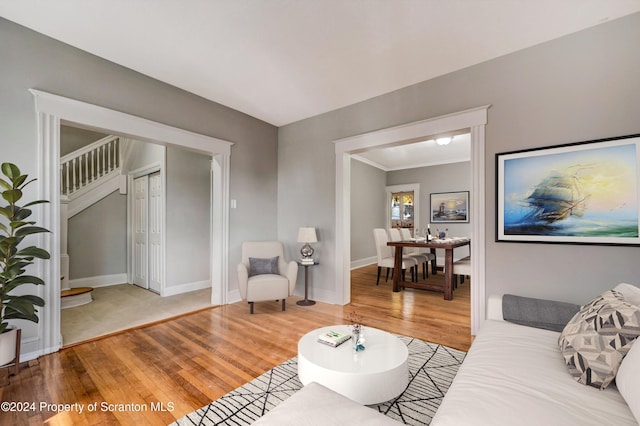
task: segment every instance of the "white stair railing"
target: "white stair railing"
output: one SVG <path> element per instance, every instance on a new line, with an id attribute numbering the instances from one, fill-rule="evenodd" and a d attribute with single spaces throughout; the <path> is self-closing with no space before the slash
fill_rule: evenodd
<path id="1" fill-rule="evenodd" d="M 61 194 L 68 196 L 82 189 L 101 178 L 115 172 L 119 171 L 121 142 L 119 136 L 108 136 L 71 153 L 61 158 L 60 169 Z"/>

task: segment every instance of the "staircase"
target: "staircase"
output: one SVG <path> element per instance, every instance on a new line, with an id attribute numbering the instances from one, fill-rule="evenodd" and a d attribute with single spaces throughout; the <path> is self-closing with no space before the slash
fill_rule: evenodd
<path id="1" fill-rule="evenodd" d="M 68 219 L 106 196 L 118 188 L 120 184 L 119 180 L 123 146 L 121 138 L 117 136 L 108 136 L 71 153 L 61 158 L 60 172 L 61 192 L 61 201 L 69 203 L 68 212 Z"/>
<path id="2" fill-rule="evenodd" d="M 60 210 L 61 230 L 61 309 L 78 306 L 92 301 L 91 288 L 70 289 L 68 284 L 69 268 L 69 257 L 67 251 L 67 237 L 68 219 L 102 199 L 116 190 L 120 187 L 120 173 L 123 156 L 123 152 L 127 151 L 128 143 L 118 136 L 108 136 L 60 158 L 60 165 L 61 206 Z"/>

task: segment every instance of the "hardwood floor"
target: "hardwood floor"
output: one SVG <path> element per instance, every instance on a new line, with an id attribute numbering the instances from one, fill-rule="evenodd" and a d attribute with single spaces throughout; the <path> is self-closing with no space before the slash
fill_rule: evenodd
<path id="1" fill-rule="evenodd" d="M 438 343 L 466 351 L 471 343 L 469 314 L 470 304 L 469 280 L 455 290 L 453 301 L 445 301 L 442 294 L 416 290 L 392 293 L 391 281 L 375 286 L 376 266 L 370 266 L 352 271 L 352 304 L 343 307 L 321 303 L 307 307 L 296 306 L 297 297 L 287 299 L 287 310 L 281 313 L 278 301 L 255 303 L 255 315 L 250 315 L 248 305 L 241 303 L 205 310 L 146 327 L 132 330 L 68 348 L 23 364 L 18 376 L 8 376 L 8 368 L 0 370 L 0 401 L 12 403 L 14 411 L 0 410 L 0 424 L 32 425 L 105 425 L 130 424 L 165 425 L 214 400 L 297 354 L 297 340 L 311 330 L 321 326 L 343 323 L 353 310 L 362 316 L 365 325 Z M 441 274 L 429 280 L 443 280 Z M 67 407 L 47 404 L 70 404 Z"/>

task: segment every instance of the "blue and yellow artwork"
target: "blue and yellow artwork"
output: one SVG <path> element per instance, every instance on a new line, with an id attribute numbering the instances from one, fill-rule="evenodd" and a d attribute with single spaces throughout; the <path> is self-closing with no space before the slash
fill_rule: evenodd
<path id="1" fill-rule="evenodd" d="M 532 152 L 520 155 L 505 156 L 499 165 L 501 169 L 500 195 L 502 203 L 501 222 L 503 236 L 533 236 L 548 237 L 572 237 L 568 241 L 562 238 L 558 241 L 581 242 L 600 242 L 622 242 L 626 239 L 635 239 L 639 238 L 638 161 L 638 144 L 635 140 L 624 143 L 589 144 Z"/>

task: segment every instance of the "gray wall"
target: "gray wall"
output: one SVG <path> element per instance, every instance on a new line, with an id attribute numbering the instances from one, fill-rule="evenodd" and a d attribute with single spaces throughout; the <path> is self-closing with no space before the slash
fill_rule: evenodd
<path id="1" fill-rule="evenodd" d="M 68 251 L 70 262 L 69 279 L 74 279 L 125 273 L 127 272 L 126 259 L 127 248 L 126 235 L 126 196 L 115 191 L 97 203 L 70 218 L 68 225 Z"/>
<path id="2" fill-rule="evenodd" d="M 85 146 L 93 142 L 95 142 L 109 135 L 101 133 L 69 126 L 61 125 L 60 130 L 60 157 L 64 156 Z"/>
<path id="3" fill-rule="evenodd" d="M 229 256 L 230 288 L 236 288 L 235 266 L 240 260 L 240 244 L 248 236 L 254 239 L 275 239 L 277 235 L 277 185 L 277 128 L 267 123 L 140 74 L 49 38 L 0 18 L 0 101 L 0 144 L 4 161 L 14 162 L 26 173 L 33 177 L 37 176 L 36 143 L 37 126 L 33 98 L 28 89 L 33 88 L 90 103 L 234 143 L 230 163 L 230 197 L 238 199 L 238 209 L 231 211 L 230 251 Z M 24 340 L 37 339 L 37 325 L 22 323 Z M 39 342 L 35 341 L 22 346 L 25 353 L 35 350 Z M 34 199 L 37 194 L 34 187 L 25 194 L 25 199 Z M 40 219 L 36 213 L 34 220 Z"/>
<path id="4" fill-rule="evenodd" d="M 136 141 L 131 141 L 132 145 L 130 154 L 126 164 L 123 164 L 122 173 L 124 175 L 137 170 L 146 168 L 153 165 L 161 165 L 165 163 L 166 151 L 165 146 L 134 140 Z"/>
<path id="5" fill-rule="evenodd" d="M 373 233 L 373 228 L 386 228 L 386 187 L 387 173 L 377 168 L 359 161 L 352 159 L 351 164 L 352 175 L 351 186 L 351 262 L 376 257 L 376 251 Z"/>
<path id="6" fill-rule="evenodd" d="M 240 261 L 240 244 L 248 235 L 255 239 L 273 239 L 277 237 L 276 222 L 277 128 L 260 120 L 145 76 L 54 40 L 6 20 L 0 18 L 0 55 L 3 59 L 0 69 L 0 128 L 3 132 L 2 147 L 5 160 L 15 162 L 32 176 L 36 170 L 36 125 L 32 95 L 27 90 L 33 88 L 94 104 L 191 131 L 233 142 L 231 161 L 230 191 L 232 198 L 238 199 L 238 208 L 231 212 L 230 253 L 230 270 L 235 272 L 235 265 Z"/>
<path id="7" fill-rule="evenodd" d="M 210 186 L 211 156 L 204 155 L 173 147 L 167 147 L 166 218 L 166 256 L 167 260 L 166 269 L 166 287 L 210 280 Z"/>
<path id="8" fill-rule="evenodd" d="M 335 291 L 335 153 L 332 140 L 490 104 L 486 137 L 486 246 L 487 294 L 510 292 L 531 296 L 548 297 L 580 303 L 621 281 L 638 283 L 640 274 L 640 247 L 556 245 L 495 242 L 495 153 L 630 134 L 640 133 L 640 80 L 637 75 L 640 68 L 640 14 L 634 14 L 596 27 L 468 68 L 360 103 L 280 128 L 278 156 L 278 219 L 280 239 L 293 245 L 300 222 L 312 223 L 321 228 L 321 265 L 314 269 L 314 287 L 319 291 Z"/>

